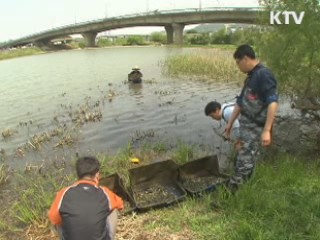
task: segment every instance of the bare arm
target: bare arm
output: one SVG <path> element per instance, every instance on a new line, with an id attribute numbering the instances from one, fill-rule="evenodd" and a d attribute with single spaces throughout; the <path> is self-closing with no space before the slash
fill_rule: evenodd
<path id="1" fill-rule="evenodd" d="M 271 144 L 271 132 L 272 126 L 276 113 L 278 109 L 278 104 L 277 102 L 273 102 L 268 105 L 267 116 L 266 122 L 261 136 L 262 146 L 267 146 Z"/>
<path id="2" fill-rule="evenodd" d="M 235 106 L 233 110 L 232 114 L 225 129 L 225 134 L 227 138 L 230 138 L 230 135 L 232 127 L 234 122 L 238 117 L 240 113 L 241 108 L 240 107 L 238 104 L 235 104 Z"/>

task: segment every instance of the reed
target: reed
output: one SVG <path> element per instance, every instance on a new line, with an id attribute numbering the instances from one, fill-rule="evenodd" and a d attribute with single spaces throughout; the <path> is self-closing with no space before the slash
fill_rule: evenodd
<path id="1" fill-rule="evenodd" d="M 0 187 L 3 184 L 5 184 L 9 178 L 10 174 L 10 171 L 8 166 L 4 164 L 1 164 L 0 167 Z"/>
<path id="2" fill-rule="evenodd" d="M 231 82 L 243 80 L 244 76 L 238 69 L 232 56 L 233 52 L 229 50 L 213 49 L 198 49 L 186 54 L 176 55 L 168 57 L 162 64 L 163 68 L 162 69 L 164 74 L 171 76 L 178 77 L 186 77 L 200 79 L 208 81 L 217 82 Z"/>
<path id="3" fill-rule="evenodd" d="M 39 174 L 30 174 L 20 173 L 15 175 L 15 189 L 16 193 L 19 192 L 19 197 L 13 202 L 12 207 L 13 216 L 17 219 L 22 223 L 26 225 L 31 224 L 36 224 L 40 225 L 44 223 L 48 223 L 47 218 L 47 212 L 53 200 L 55 195 L 61 188 L 66 186 L 71 183 L 74 179 L 72 175 L 67 175 L 60 170 L 43 176 Z"/>
<path id="4" fill-rule="evenodd" d="M 177 146 L 177 148 L 173 156 L 173 160 L 177 163 L 179 164 L 183 164 L 192 160 L 193 160 L 195 148 L 195 146 L 191 146 L 181 141 L 178 141 Z"/>
<path id="5" fill-rule="evenodd" d="M 0 60 L 8 59 L 13 58 L 24 56 L 34 55 L 36 54 L 45 53 L 40 48 L 34 47 L 30 47 L 32 48 L 22 48 L 10 50 L 4 50 L 0 51 Z"/>

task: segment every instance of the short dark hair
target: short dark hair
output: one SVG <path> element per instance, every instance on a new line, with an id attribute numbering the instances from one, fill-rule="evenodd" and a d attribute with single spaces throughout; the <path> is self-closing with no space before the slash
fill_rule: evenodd
<path id="1" fill-rule="evenodd" d="M 220 111 L 221 107 L 221 104 L 219 102 L 213 101 L 211 102 L 210 102 L 206 105 L 205 110 L 205 115 L 207 116 L 212 113 L 216 111 L 218 108 Z"/>
<path id="2" fill-rule="evenodd" d="M 93 157 L 88 157 L 88 156 L 86 157 L 80 157 L 76 162 L 76 170 L 78 178 L 80 179 L 86 176 L 88 176 L 92 177 L 99 171 L 100 167 L 100 163 L 97 158 Z"/>
<path id="3" fill-rule="evenodd" d="M 252 59 L 255 59 L 256 57 L 255 53 L 253 49 L 250 45 L 246 44 L 242 45 L 240 45 L 236 50 L 233 55 L 234 59 L 242 59 L 246 56 Z"/>

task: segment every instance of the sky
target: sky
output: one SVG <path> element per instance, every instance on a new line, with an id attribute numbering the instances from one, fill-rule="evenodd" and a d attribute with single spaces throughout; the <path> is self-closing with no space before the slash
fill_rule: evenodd
<path id="1" fill-rule="evenodd" d="M 101 18 L 119 16 L 129 14 L 133 14 L 157 10 L 157 11 L 190 8 L 229 7 L 254 7 L 258 6 L 258 0 L 0 0 L 0 42 L 6 41 L 11 39 L 15 39 L 42 31 L 62 26 Z M 163 31 L 162 27 L 135 27 L 110 31 L 107 33 L 111 35 L 124 34 L 145 34 L 157 31 Z"/>

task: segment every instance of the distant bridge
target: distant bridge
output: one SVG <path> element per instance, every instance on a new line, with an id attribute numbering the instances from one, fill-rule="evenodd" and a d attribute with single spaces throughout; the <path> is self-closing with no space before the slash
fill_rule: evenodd
<path id="1" fill-rule="evenodd" d="M 183 44 L 183 30 L 185 25 L 205 23 L 234 23 L 255 24 L 263 8 L 220 8 L 189 9 L 185 9 L 164 11 L 153 11 L 144 13 L 99 19 L 91 21 L 73 24 L 51 29 L 0 44 L 0 48 L 26 45 L 32 43 L 40 46 L 49 46 L 51 40 L 75 34 L 80 34 L 84 37 L 87 47 L 95 47 L 95 39 L 98 33 L 100 32 L 122 28 L 141 26 L 164 26 L 167 36 L 167 44 Z"/>

